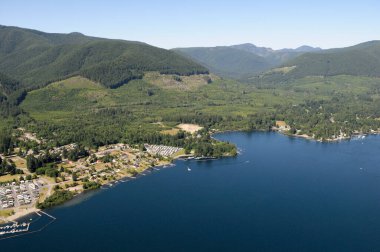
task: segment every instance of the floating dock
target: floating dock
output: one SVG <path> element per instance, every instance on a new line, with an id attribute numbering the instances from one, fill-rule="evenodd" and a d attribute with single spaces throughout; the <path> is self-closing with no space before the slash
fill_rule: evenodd
<path id="1" fill-rule="evenodd" d="M 15 237 L 33 233 L 39 232 L 46 228 L 49 225 L 57 219 L 53 216 L 43 211 L 35 211 L 37 212 L 33 212 L 38 216 L 37 220 L 32 221 L 32 219 L 29 221 L 19 223 L 17 222 L 13 222 L 13 224 L 11 224 L 0 226 L 0 240 L 7 239 Z M 38 227 L 38 224 L 36 227 L 36 221 L 38 221 L 42 216 L 47 216 L 49 221 L 43 224 L 45 225 Z M 33 222 L 33 227 L 31 230 L 31 225 Z"/>
<path id="2" fill-rule="evenodd" d="M 23 232 L 27 232 L 29 231 L 30 223 L 24 223 L 26 222 L 19 224 L 18 223 L 14 223 L 14 224 L 1 227 L 0 228 L 0 235 L 11 234 L 19 233 Z"/>

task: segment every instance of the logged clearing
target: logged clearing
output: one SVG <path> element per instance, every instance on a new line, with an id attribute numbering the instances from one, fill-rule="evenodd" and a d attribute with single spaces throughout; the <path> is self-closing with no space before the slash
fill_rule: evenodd
<path id="1" fill-rule="evenodd" d="M 205 74 L 185 76 L 169 75 L 171 74 L 165 75 L 161 74 L 158 72 L 149 72 L 144 74 L 144 81 L 160 87 L 166 89 L 190 90 L 194 90 L 200 87 L 209 84 L 219 78 L 214 75 L 209 74 Z"/>
<path id="2" fill-rule="evenodd" d="M 203 127 L 200 126 L 196 124 L 181 124 L 177 125 L 177 128 L 183 129 L 182 130 L 190 133 L 194 133 L 202 129 Z"/>
<path id="3" fill-rule="evenodd" d="M 282 73 L 288 73 L 296 68 L 296 66 L 287 66 L 289 67 L 285 67 L 275 68 L 269 71 L 269 73 L 273 73 L 277 72 Z"/>

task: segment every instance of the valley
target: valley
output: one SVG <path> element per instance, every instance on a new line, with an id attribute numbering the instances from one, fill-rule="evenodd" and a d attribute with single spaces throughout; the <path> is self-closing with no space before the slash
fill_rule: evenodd
<path id="1" fill-rule="evenodd" d="M 0 37 L 3 42 L 0 49 L 0 151 L 2 158 L 0 173 L 1 182 L 6 186 L 29 179 L 44 179 L 51 188 L 38 199 L 37 208 L 47 208 L 59 204 L 88 189 L 95 189 L 103 185 L 128 177 L 133 177 L 155 166 L 167 165 L 180 156 L 203 158 L 215 158 L 235 156 L 238 152 L 235 144 L 214 139 L 213 134 L 226 131 L 279 131 L 285 135 L 302 137 L 323 142 L 347 139 L 357 135 L 376 134 L 380 129 L 380 77 L 375 66 L 379 57 L 379 42 L 370 42 L 342 49 L 326 50 L 306 46 L 294 49 L 273 50 L 248 44 L 227 47 L 205 48 L 185 48 L 166 50 L 138 42 L 89 37 L 79 33 L 61 34 L 52 34 L 14 27 L 0 26 Z"/>

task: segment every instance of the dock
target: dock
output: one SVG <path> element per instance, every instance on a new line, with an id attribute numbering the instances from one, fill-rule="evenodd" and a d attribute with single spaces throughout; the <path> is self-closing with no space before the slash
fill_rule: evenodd
<path id="1" fill-rule="evenodd" d="M 9 224 L 5 226 L 0 226 L 0 240 L 2 240 L 16 237 L 28 234 L 30 234 L 42 231 L 44 229 L 49 225 L 55 221 L 56 219 L 55 217 L 45 212 L 40 210 L 40 211 L 33 212 L 40 217 L 44 215 L 46 216 L 51 220 L 44 225 L 36 230 L 30 229 L 32 223 L 35 223 L 33 222 L 24 222 L 20 223 L 16 222 L 13 222 L 13 224 Z"/>
<path id="2" fill-rule="evenodd" d="M 11 234 L 19 233 L 23 232 L 27 232 L 29 231 L 30 223 L 24 223 L 26 222 L 19 224 L 18 223 L 14 223 L 14 224 L 1 227 L 0 228 L 0 235 Z"/>

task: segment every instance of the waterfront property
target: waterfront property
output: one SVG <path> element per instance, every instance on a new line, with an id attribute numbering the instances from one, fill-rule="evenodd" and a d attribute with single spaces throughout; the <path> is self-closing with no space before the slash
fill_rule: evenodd
<path id="1" fill-rule="evenodd" d="M 31 181 L 26 181 L 22 180 L 19 182 L 14 182 L 3 184 L 5 185 L 0 185 L 0 209 L 6 209 L 23 206 L 32 206 L 38 199 L 40 195 L 40 187 L 42 186 L 41 182 L 35 181 L 37 180 Z"/>
<path id="2" fill-rule="evenodd" d="M 152 145 L 146 144 L 144 145 L 148 153 L 152 154 L 153 155 L 157 155 L 165 157 L 171 157 L 176 153 L 182 150 L 182 148 L 175 147 L 171 146 L 157 145 Z"/>

